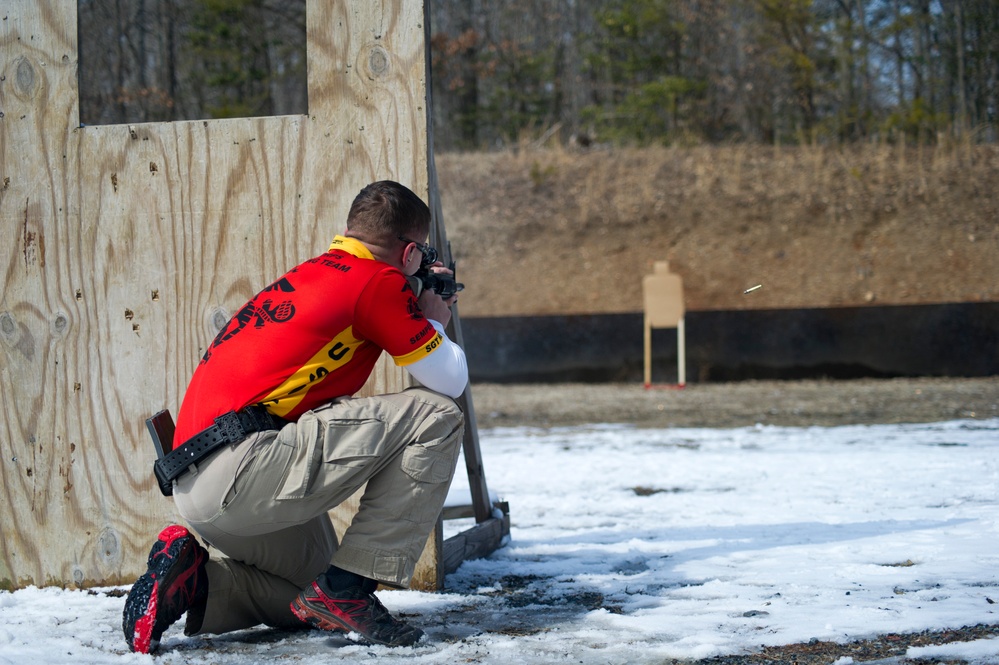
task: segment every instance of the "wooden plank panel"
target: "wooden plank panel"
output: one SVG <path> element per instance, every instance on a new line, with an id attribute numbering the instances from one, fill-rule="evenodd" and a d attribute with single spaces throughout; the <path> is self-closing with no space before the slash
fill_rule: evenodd
<path id="1" fill-rule="evenodd" d="M 327 1 L 308 4 L 309 55 L 309 114 L 317 126 L 316 136 L 330 141 L 329 147 L 339 165 L 349 165 L 349 171 L 336 178 L 325 178 L 318 184 L 331 192 L 350 197 L 370 180 L 391 177 L 408 186 L 426 200 L 428 192 L 425 47 L 422 2 L 335 2 Z"/>
<path id="2" fill-rule="evenodd" d="M 161 497 L 150 472 L 154 455 L 143 420 L 162 408 L 177 410 L 189 377 L 207 344 L 240 304 L 295 263 L 326 249 L 333 234 L 341 232 L 349 203 L 364 183 L 393 177 L 427 196 L 422 10 L 419 2 L 313 0 L 309 1 L 310 114 L 302 116 L 91 127 L 78 127 L 76 3 L 7 0 L 0 28 L 0 220 L 6 241 L 0 244 L 0 418 L 0 471 L 3 475 L 0 548 L 0 585 L 53 583 L 86 585 L 130 582 L 141 572 L 150 539 L 163 524 L 175 519 L 172 502 Z M 383 362 L 365 390 L 370 393 L 398 390 L 407 383 L 403 371 Z"/>
<path id="3" fill-rule="evenodd" d="M 0 216 L 3 286 L 0 302 L 2 365 L 0 396 L 3 496 L 0 505 L 3 526 L 0 582 L 3 586 L 68 581 L 84 583 L 114 572 L 122 560 L 121 540 L 110 518 L 111 505 L 94 503 L 86 474 L 90 467 L 99 466 L 103 453 L 87 425 L 91 411 L 102 406 L 81 389 L 93 368 L 80 374 L 77 351 L 88 343 L 94 315 L 76 295 L 77 276 L 84 271 L 73 248 L 82 226 L 75 201 L 78 189 L 75 174 L 78 110 L 76 83 L 75 4 L 21 2 L 5 3 L 0 29 L 0 188 Z"/>

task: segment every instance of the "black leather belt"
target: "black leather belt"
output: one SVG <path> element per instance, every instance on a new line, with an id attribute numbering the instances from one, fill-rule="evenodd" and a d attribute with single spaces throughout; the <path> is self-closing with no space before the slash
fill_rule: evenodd
<path id="1" fill-rule="evenodd" d="M 222 446 L 240 442 L 253 432 L 281 429 L 288 421 L 273 415 L 260 406 L 252 405 L 237 411 L 231 411 L 214 418 L 215 423 L 154 462 L 154 472 L 161 490 L 165 496 L 173 495 L 172 481 L 179 477 L 193 465 L 197 464 Z"/>

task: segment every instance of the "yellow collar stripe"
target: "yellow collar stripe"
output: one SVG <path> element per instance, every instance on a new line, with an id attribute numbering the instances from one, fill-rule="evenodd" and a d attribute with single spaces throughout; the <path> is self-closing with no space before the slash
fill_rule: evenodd
<path id="1" fill-rule="evenodd" d="M 360 258 L 369 259 L 374 259 L 374 257 L 367 247 L 357 239 L 338 235 L 333 240 L 328 250 L 330 251 L 337 249 L 341 250 Z"/>

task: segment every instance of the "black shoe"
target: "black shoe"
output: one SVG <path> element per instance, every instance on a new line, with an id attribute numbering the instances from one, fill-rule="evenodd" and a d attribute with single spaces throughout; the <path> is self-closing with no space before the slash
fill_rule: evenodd
<path id="1" fill-rule="evenodd" d="M 163 530 L 152 547 L 147 562 L 148 571 L 135 582 L 126 599 L 123 615 L 123 631 L 130 650 L 141 653 L 151 653 L 156 650 L 163 632 L 189 610 L 203 611 L 207 596 L 208 584 L 205 569 L 208 553 L 184 526 L 172 525 Z"/>
<path id="2" fill-rule="evenodd" d="M 390 614 L 373 593 L 369 593 L 359 586 L 328 595 L 316 581 L 309 586 L 291 603 L 291 610 L 301 620 L 321 630 L 355 632 L 370 642 L 390 646 L 412 646 L 424 636 L 422 631 L 396 619 Z"/>

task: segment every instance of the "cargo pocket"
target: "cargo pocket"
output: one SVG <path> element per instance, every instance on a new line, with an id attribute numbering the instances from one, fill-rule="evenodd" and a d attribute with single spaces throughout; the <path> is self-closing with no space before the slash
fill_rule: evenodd
<path id="1" fill-rule="evenodd" d="M 276 498 L 280 500 L 299 499 L 320 494 L 324 496 L 334 505 L 345 499 L 362 485 L 374 469 L 377 459 L 377 445 L 384 437 L 384 423 L 371 419 L 336 419 L 323 422 L 309 411 L 300 418 L 296 444 L 298 448 L 286 474 Z"/>
<path id="2" fill-rule="evenodd" d="M 312 412 L 307 412 L 299 418 L 296 428 L 286 428 L 282 430 L 275 443 L 294 447 L 294 452 L 290 457 L 282 480 L 275 496 L 276 500 L 300 499 L 304 497 L 311 482 L 316 459 L 319 455 L 318 434 L 318 420 Z M 290 440 L 290 433 L 293 433 L 294 439 Z"/>
<path id="3" fill-rule="evenodd" d="M 450 483 L 456 464 L 456 457 L 447 452 L 443 452 L 419 443 L 412 443 L 405 448 L 402 455 L 401 466 L 404 472 L 416 481 L 432 484 Z"/>

